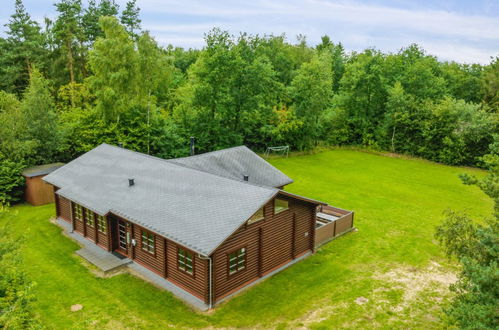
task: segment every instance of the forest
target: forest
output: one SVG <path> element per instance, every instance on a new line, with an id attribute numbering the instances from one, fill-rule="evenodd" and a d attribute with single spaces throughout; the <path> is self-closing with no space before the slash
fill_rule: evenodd
<path id="1" fill-rule="evenodd" d="M 291 43 L 285 35 L 237 35 L 215 28 L 205 34 L 205 46 L 201 49 L 185 49 L 171 45 L 163 47 L 146 31 L 141 28 L 140 10 L 135 0 L 131 0 L 122 9 L 112 0 L 92 0 L 85 4 L 80 0 L 60 0 L 54 4 L 58 14 L 53 20 L 46 18 L 42 25 L 32 19 L 20 0 L 15 0 L 15 11 L 4 28 L 4 36 L 0 40 L 0 202 L 13 203 L 21 198 L 23 182 L 19 172 L 29 166 L 58 161 L 66 162 L 104 142 L 165 158 L 188 155 L 190 136 L 195 137 L 197 153 L 244 144 L 256 151 L 262 151 L 268 146 L 289 145 L 294 151 L 305 151 L 324 146 L 353 146 L 415 156 L 446 164 L 483 167 L 483 157 L 497 138 L 499 102 L 499 57 L 492 58 L 489 65 L 442 62 L 415 44 L 402 48 L 397 53 L 388 53 L 372 48 L 359 52 L 348 52 L 326 34 L 318 45 L 312 47 L 301 34 Z"/>

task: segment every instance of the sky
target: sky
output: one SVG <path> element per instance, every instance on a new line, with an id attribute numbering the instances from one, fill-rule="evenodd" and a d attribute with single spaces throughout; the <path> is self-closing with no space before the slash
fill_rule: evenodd
<path id="1" fill-rule="evenodd" d="M 328 34 L 334 42 L 341 42 L 347 51 L 361 51 L 366 48 L 374 47 L 385 52 L 396 52 L 401 48 L 416 43 L 423 47 L 429 54 L 437 56 L 440 60 L 455 61 L 463 63 L 489 63 L 492 57 L 499 56 L 499 0 L 455 0 L 421 0 L 417 1 L 399 0 L 341 0 L 218 0 L 138 0 L 138 5 L 141 9 L 142 28 L 150 32 L 159 43 L 165 46 L 169 44 L 186 48 L 202 48 L 204 44 L 204 34 L 214 27 L 218 27 L 235 35 L 244 32 L 261 35 L 268 34 L 280 35 L 284 33 L 290 42 L 296 42 L 296 36 L 300 34 L 305 35 L 309 44 L 313 46 L 320 42 L 321 36 Z M 55 17 L 54 1 L 38 0 L 24 0 L 25 7 L 34 19 L 42 23 L 44 16 L 51 18 Z M 14 0 L 0 0 L 0 22 L 2 26 L 7 23 L 14 9 Z M 126 0 L 114 0 L 123 8 Z M 5 27 L 0 34 L 5 36 Z"/>

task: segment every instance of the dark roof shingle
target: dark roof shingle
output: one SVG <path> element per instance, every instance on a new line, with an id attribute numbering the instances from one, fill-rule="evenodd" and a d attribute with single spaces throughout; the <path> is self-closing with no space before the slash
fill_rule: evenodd
<path id="1" fill-rule="evenodd" d="M 263 205 L 271 199 L 280 190 L 270 187 L 265 187 L 238 181 L 179 165 L 174 162 L 104 144 L 88 152 L 46 176 L 44 180 L 60 188 L 57 193 L 102 215 L 112 212 L 168 238 L 203 255 L 209 255 Z M 135 178 L 135 185 L 129 187 L 128 178 Z"/>
<path id="2" fill-rule="evenodd" d="M 290 178 L 245 146 L 236 147 L 183 158 L 172 159 L 169 161 L 184 165 L 191 168 L 236 180 L 243 181 L 244 174 L 249 176 L 248 182 L 263 186 L 280 187 L 294 182 Z"/>

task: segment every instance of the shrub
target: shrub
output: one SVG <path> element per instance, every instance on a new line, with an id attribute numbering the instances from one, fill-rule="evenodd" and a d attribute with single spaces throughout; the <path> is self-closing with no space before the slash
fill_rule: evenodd
<path id="1" fill-rule="evenodd" d="M 8 203 L 8 204 L 19 201 L 22 197 L 25 180 L 21 173 L 24 166 L 21 164 L 16 163 L 9 160 L 0 160 L 0 203 Z"/>
<path id="2" fill-rule="evenodd" d="M 13 238 L 4 225 L 0 229 L 0 328 L 13 329 L 30 329 L 39 327 L 38 321 L 33 317 L 30 304 L 34 298 L 31 292 L 33 284 L 28 278 L 23 268 L 23 260 L 20 251 L 20 240 Z M 1 204 L 0 207 L 0 218 L 4 217 L 9 215 Z"/>

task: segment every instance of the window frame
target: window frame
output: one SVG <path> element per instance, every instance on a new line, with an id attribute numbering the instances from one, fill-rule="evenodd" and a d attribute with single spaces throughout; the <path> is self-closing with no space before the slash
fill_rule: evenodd
<path id="1" fill-rule="evenodd" d="M 177 247 L 177 269 L 186 274 L 191 275 L 189 276 L 194 276 L 195 272 L 195 254 L 191 251 L 185 248 L 178 246 Z M 188 255 L 192 256 L 191 257 L 191 272 L 189 272 L 188 267 L 185 267 Z M 184 252 L 183 259 L 186 259 L 181 261 L 181 251 L 183 251 Z M 185 266 L 181 266 L 182 263 Z"/>
<path id="2" fill-rule="evenodd" d="M 93 228 L 94 228 L 95 224 L 94 212 L 90 210 L 85 208 L 84 215 L 85 223 L 88 227 Z M 89 216 L 90 214 L 90 218 Z"/>
<path id="3" fill-rule="evenodd" d="M 156 250 L 155 246 L 156 240 L 156 235 L 153 233 L 149 231 L 142 229 L 141 230 L 141 250 L 155 256 L 156 254 Z M 146 241 L 144 241 L 144 236 L 146 236 Z M 151 239 L 152 241 L 152 246 L 151 243 Z"/>
<path id="4" fill-rule="evenodd" d="M 76 203 L 74 203 L 74 212 L 73 212 L 75 220 L 82 222 L 83 222 L 84 219 L 83 214 L 83 207 L 80 205 Z"/>
<path id="5" fill-rule="evenodd" d="M 265 219 L 265 206 L 263 206 L 249 218 L 246 223 L 247 225 L 251 225 L 255 223 L 259 222 Z M 261 217 L 257 218 L 253 218 L 260 212 L 261 210 Z"/>
<path id="6" fill-rule="evenodd" d="M 289 210 L 289 200 L 284 199 L 280 198 L 275 198 L 274 201 L 274 208 L 273 206 L 274 211 L 274 215 L 281 213 L 287 210 Z M 279 210 L 276 209 L 276 202 L 279 201 L 277 200 L 286 202 L 286 207 Z"/>
<path id="7" fill-rule="evenodd" d="M 107 220 L 105 216 L 100 215 L 96 214 L 97 218 L 97 231 L 103 234 L 107 234 Z"/>
<path id="8" fill-rule="evenodd" d="M 227 254 L 227 267 L 228 277 L 233 276 L 239 274 L 243 272 L 247 269 L 247 249 L 246 245 L 238 248 L 228 253 Z M 237 261 L 236 262 L 237 269 L 235 271 L 231 272 L 231 256 L 232 254 L 236 254 Z M 240 251 L 243 250 L 243 268 L 239 269 L 238 265 L 240 262 L 238 252 Z"/>

